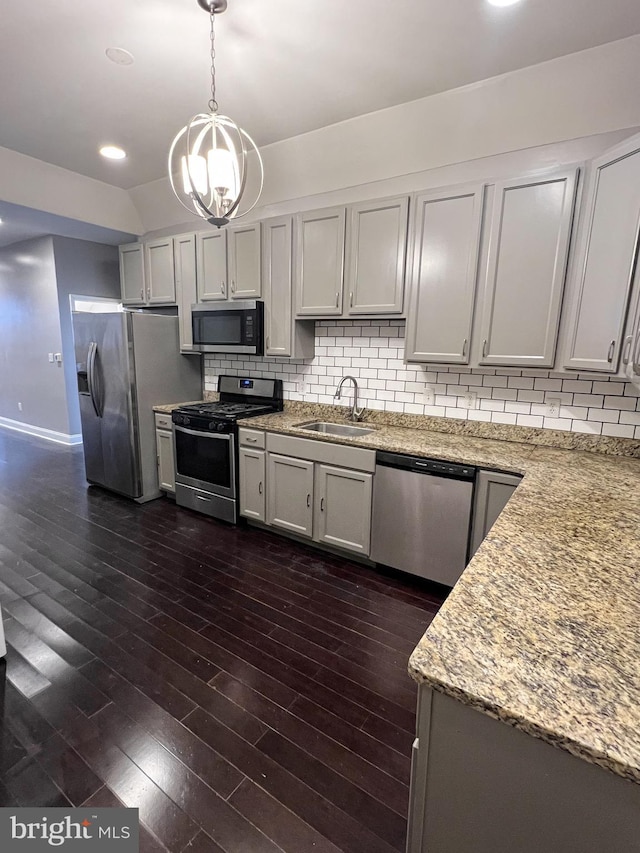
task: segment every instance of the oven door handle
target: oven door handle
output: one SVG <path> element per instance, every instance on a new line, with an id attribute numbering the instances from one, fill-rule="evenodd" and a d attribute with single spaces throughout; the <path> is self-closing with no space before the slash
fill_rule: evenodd
<path id="1" fill-rule="evenodd" d="M 223 434 L 200 430 L 191 430 L 174 424 L 174 429 L 176 432 L 180 432 L 197 437 L 209 438 L 228 441 L 231 441 L 232 435 L 230 434 Z"/>

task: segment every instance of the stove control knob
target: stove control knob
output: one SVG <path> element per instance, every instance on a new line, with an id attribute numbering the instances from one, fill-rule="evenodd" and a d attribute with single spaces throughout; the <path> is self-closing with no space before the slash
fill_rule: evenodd
<path id="1" fill-rule="evenodd" d="M 182 419 L 182 423 L 185 425 L 189 425 L 190 421 L 190 418 L 187 416 L 183 416 Z"/>
<path id="2" fill-rule="evenodd" d="M 217 431 L 219 432 L 223 432 L 225 429 L 225 424 L 221 422 L 217 426 Z"/>

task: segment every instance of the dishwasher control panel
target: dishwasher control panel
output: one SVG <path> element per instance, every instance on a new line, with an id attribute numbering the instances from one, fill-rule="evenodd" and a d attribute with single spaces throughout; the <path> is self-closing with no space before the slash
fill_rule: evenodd
<path id="1" fill-rule="evenodd" d="M 406 470 L 412 470 L 418 472 L 470 480 L 475 479 L 476 467 L 438 460 L 427 459 L 408 455 L 379 451 L 376 455 L 376 464 Z"/>

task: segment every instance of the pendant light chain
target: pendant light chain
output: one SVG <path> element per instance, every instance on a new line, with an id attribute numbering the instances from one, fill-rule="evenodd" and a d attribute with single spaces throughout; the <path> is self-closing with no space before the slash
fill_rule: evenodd
<path id="1" fill-rule="evenodd" d="M 211 98 L 209 102 L 209 108 L 212 113 L 218 113 L 218 104 L 216 98 L 215 65 L 215 32 L 214 21 L 215 17 L 213 4 L 210 5 L 210 34 L 211 76 Z"/>

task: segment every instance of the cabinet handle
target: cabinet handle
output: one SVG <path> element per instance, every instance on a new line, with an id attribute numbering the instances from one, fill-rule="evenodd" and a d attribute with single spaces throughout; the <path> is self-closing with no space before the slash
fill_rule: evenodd
<path id="1" fill-rule="evenodd" d="M 144 290 L 145 289 L 141 288 L 140 293 L 140 298 L 143 302 L 144 300 Z"/>
<path id="2" fill-rule="evenodd" d="M 353 306 L 353 292 L 350 292 L 350 298 L 349 307 L 352 308 Z"/>
<path id="3" fill-rule="evenodd" d="M 226 282 L 222 281 L 220 287 L 220 291 L 223 295 L 225 291 L 225 283 Z"/>
<path id="4" fill-rule="evenodd" d="M 267 336 L 266 341 L 266 348 L 269 349 L 270 347 L 270 336 Z"/>
<path id="5" fill-rule="evenodd" d="M 631 350 L 632 336 L 627 336 L 623 352 L 623 364 L 626 365 L 629 363 L 630 354 Z"/>
<path id="6" fill-rule="evenodd" d="M 235 281 L 233 280 L 231 280 L 231 293 L 235 293 Z"/>
<path id="7" fill-rule="evenodd" d="M 465 358 L 466 354 L 467 346 L 467 339 L 465 338 L 463 342 L 462 351 L 462 358 Z"/>
<path id="8" fill-rule="evenodd" d="M 247 443 L 257 443 L 257 438 L 252 437 L 248 437 L 245 439 Z"/>
<path id="9" fill-rule="evenodd" d="M 324 510 L 324 497 L 322 497 L 320 501 L 320 511 L 323 512 Z"/>
<path id="10" fill-rule="evenodd" d="M 258 490 L 260 495 L 264 494 L 263 493 L 263 484 L 261 480 L 259 483 Z"/>
<path id="11" fill-rule="evenodd" d="M 635 343 L 633 347 L 633 353 L 631 358 L 633 369 L 634 374 L 640 373 L 640 365 L 638 362 L 638 348 L 640 344 L 640 329 L 636 334 L 636 338 Z"/>
<path id="12" fill-rule="evenodd" d="M 486 357 L 487 345 L 487 340 L 485 339 L 483 340 L 482 357 L 484 358 Z"/>
<path id="13" fill-rule="evenodd" d="M 307 494 L 307 499 L 306 504 L 308 508 L 310 507 L 311 495 L 309 494 Z"/>
<path id="14" fill-rule="evenodd" d="M 609 347 L 607 358 L 608 363 L 611 363 L 613 360 L 613 356 L 614 354 L 616 341 L 612 340 Z"/>
<path id="15" fill-rule="evenodd" d="M 338 308 L 339 306 L 339 292 L 337 292 L 336 295 L 336 303 L 335 307 Z"/>

